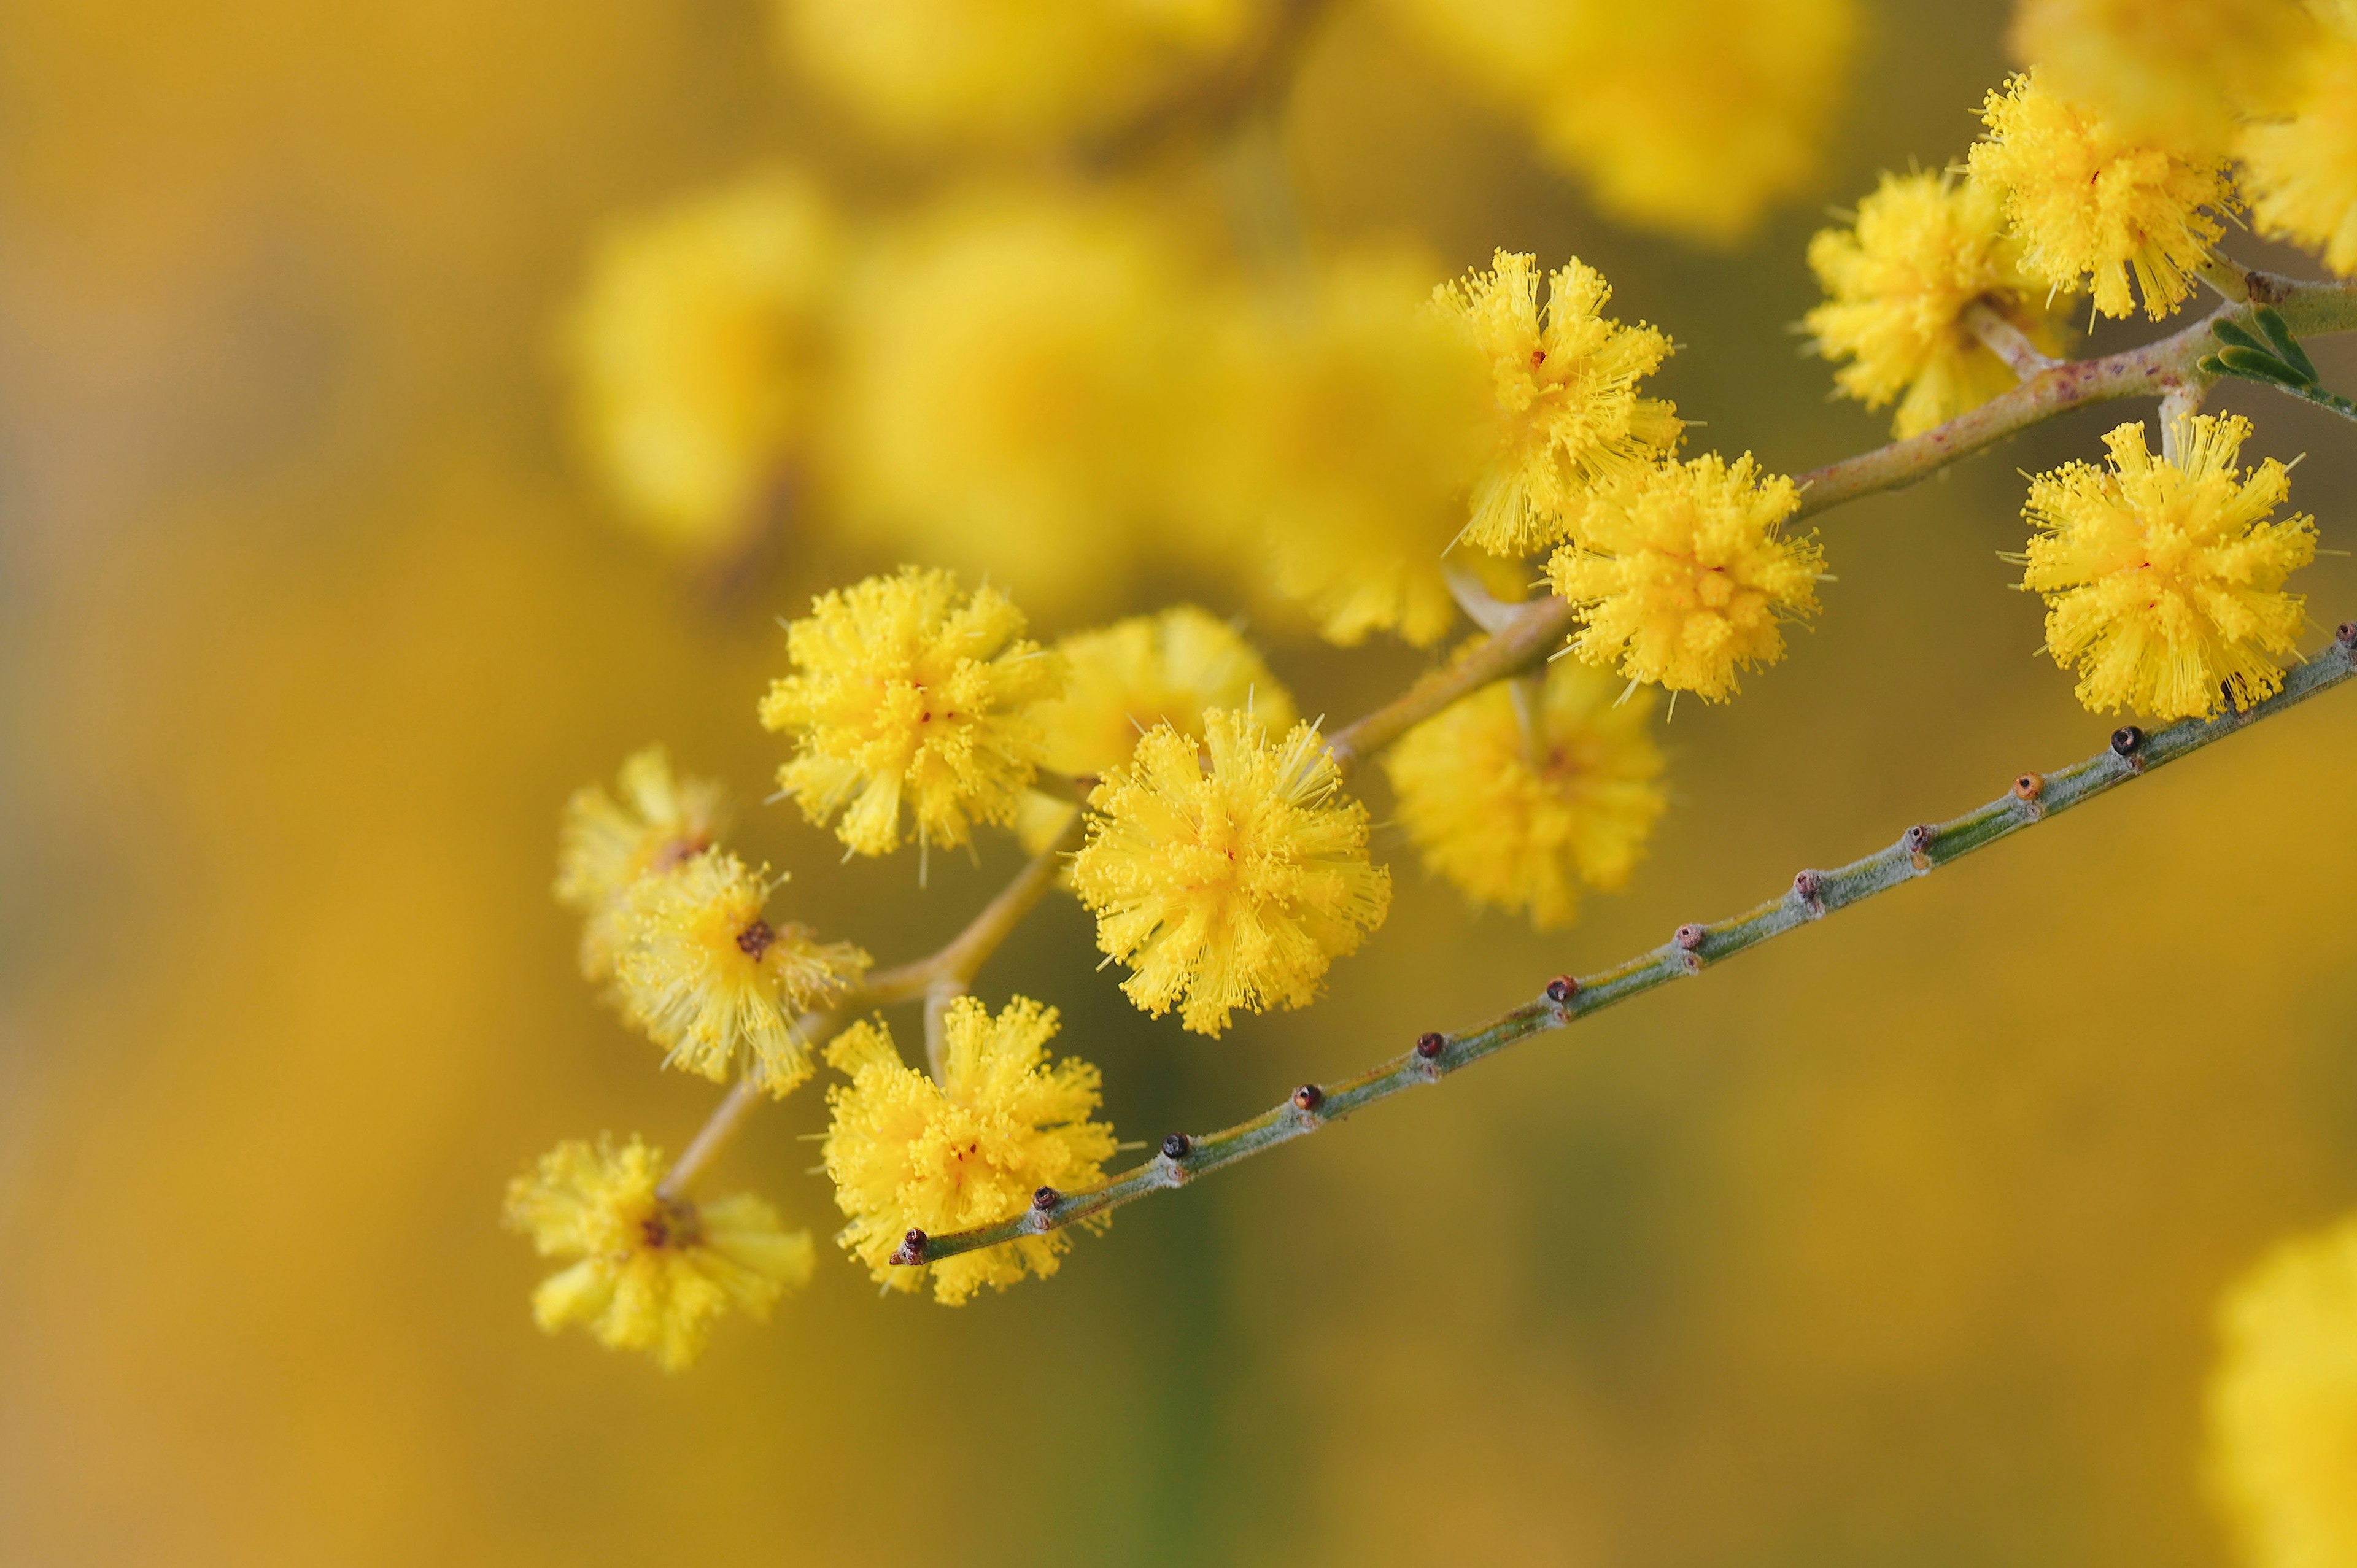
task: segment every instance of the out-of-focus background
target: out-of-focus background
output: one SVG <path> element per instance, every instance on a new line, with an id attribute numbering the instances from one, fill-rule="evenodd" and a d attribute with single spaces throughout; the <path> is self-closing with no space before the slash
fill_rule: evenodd
<path id="1" fill-rule="evenodd" d="M 2207 1565 L 2231 1555 L 2205 1498 L 2201 1401 L 2219 1292 L 2274 1240 L 2357 1204 L 2357 939 L 2348 919 L 2357 724 L 2334 696 L 1872 907 L 1118 1219 L 1057 1277 L 953 1311 L 877 1293 L 836 1257 L 767 1330 L 731 1319 L 690 1375 L 533 1329 L 526 1295 L 544 1266 L 496 1224 L 504 1180 L 554 1141 L 607 1128 L 680 1148 L 713 1100 L 597 1007 L 548 892 L 555 807 L 650 738 L 748 800 L 739 843 L 794 873 L 797 902 L 890 962 L 952 930 L 1017 857 L 840 864 L 832 838 L 758 800 L 780 756 L 751 706 L 783 656 L 773 617 L 893 555 L 781 507 L 763 541 L 694 562 L 630 529 L 579 450 L 563 369 L 566 313 L 614 225 L 791 155 L 855 215 L 919 202 L 944 161 L 866 131 L 791 67 L 759 3 L 10 5 L 0 57 L 0 1560 L 30 1564 L 740 1562 Z M 1683 703 L 1666 730 L 1675 803 L 1633 885 L 1558 935 L 1470 912 L 1388 832 L 1396 912 L 1318 1006 L 1204 1040 L 1127 1007 L 1070 901 L 1051 903 L 981 982 L 1058 1003 L 1125 1137 L 1216 1124 L 1638 949 L 2101 746 L 1996 552 L 2020 548 L 2020 468 L 2095 455 L 2108 410 L 2066 419 L 1930 485 L 1826 515 L 1825 615 L 1728 707 Z M 1883 170 L 1954 159 L 2006 62 L 1998 6 L 1870 6 L 1815 165 L 1748 235 L 1701 245 L 1621 222 L 1393 6 L 1338 5 L 1308 33 L 1269 141 L 1141 165 L 1194 211 L 1275 188 L 1310 246 L 1406 242 L 1447 276 L 1504 246 L 1589 260 L 1683 347 L 1659 381 L 1711 444 L 1793 472 L 1883 438 L 1787 329 L 1815 300 L 1806 236 Z M 1343 653 L 1210 578 L 1187 589 L 1254 625 L 1307 714 L 1359 712 L 1426 660 L 1388 640 Z M 2237 395 L 2335 547 L 2352 541 L 2349 428 L 2311 409 Z M 756 1123 L 720 1173 L 828 1234 L 809 1092 Z M 1046 634 L 1157 600 L 1136 580 L 1037 607 Z M 2357 568 L 2327 557 L 2304 580 L 2320 623 L 2357 613 Z M 1010 153 L 995 178 L 1038 178 L 1056 154 Z M 2357 356 L 2326 346 L 2326 380 L 2357 384 Z"/>

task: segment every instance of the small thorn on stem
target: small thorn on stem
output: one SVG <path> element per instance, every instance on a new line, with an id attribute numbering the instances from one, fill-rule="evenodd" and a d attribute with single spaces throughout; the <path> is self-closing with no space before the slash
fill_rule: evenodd
<path id="1" fill-rule="evenodd" d="M 1437 1059 L 1443 1052 L 1447 1044 L 1445 1036 L 1437 1032 L 1427 1032 L 1420 1036 L 1415 1045 L 1415 1054 L 1426 1060 Z"/>
<path id="2" fill-rule="evenodd" d="M 1568 975 L 1559 975 L 1548 983 L 1545 988 L 1545 993 L 1548 1000 L 1559 1005 L 1566 1004 L 1577 994 L 1578 988 L 1577 980 Z"/>
<path id="3" fill-rule="evenodd" d="M 1061 1200 L 1061 1195 L 1051 1186 L 1042 1186 L 1036 1190 L 1032 1197 L 1031 1206 L 1035 1210 L 1044 1213 L 1054 1209 Z"/>
<path id="4" fill-rule="evenodd" d="M 920 1229 L 912 1228 L 905 1233 L 901 1245 L 890 1256 L 889 1262 L 898 1265 L 921 1264 L 924 1261 L 928 1239 L 925 1231 Z"/>
<path id="5" fill-rule="evenodd" d="M 1316 1112 L 1324 1101 L 1325 1096 L 1323 1091 L 1317 1084 L 1303 1084 L 1296 1089 L 1291 1095 L 1291 1102 L 1295 1108 L 1305 1112 Z"/>
<path id="6" fill-rule="evenodd" d="M 1184 1160 L 1192 1152 L 1192 1143 L 1189 1136 L 1182 1133 L 1171 1133 L 1161 1143 L 1161 1152 L 1165 1158 L 1175 1162 Z"/>

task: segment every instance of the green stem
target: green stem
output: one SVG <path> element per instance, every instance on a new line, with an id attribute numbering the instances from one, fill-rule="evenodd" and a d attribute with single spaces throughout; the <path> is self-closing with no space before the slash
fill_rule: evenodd
<path id="1" fill-rule="evenodd" d="M 2295 385 L 2277 381 L 2260 382 L 2289 396 L 2313 403 L 2352 420 L 2357 420 L 2357 400 L 2317 387 Z"/>
<path id="2" fill-rule="evenodd" d="M 2149 736 L 2124 728 L 2106 751 L 2042 779 L 2026 774 L 2006 796 L 1949 822 L 1910 828 L 1896 844 L 1835 871 L 1802 871 L 1787 892 L 1744 915 L 1714 924 L 1681 927 L 1668 943 L 1598 975 L 1553 982 L 1543 995 L 1470 1032 L 1452 1036 L 1426 1036 L 1415 1048 L 1335 1086 L 1297 1090 L 1292 1099 L 1249 1122 L 1199 1138 L 1171 1141 L 1183 1153 L 1160 1155 L 1093 1190 L 1066 1195 L 1049 1210 L 1032 1209 L 993 1226 L 937 1237 L 913 1233 L 894 1262 L 928 1262 L 1082 1221 L 1285 1144 L 1400 1092 L 1437 1082 L 1473 1061 L 1681 978 L 1878 894 L 1900 886 L 2277 713 L 2352 677 L 2357 622 L 2341 625 L 2331 646 L 2290 673 L 2279 693 L 2249 708 L 2205 720 L 2187 720 Z"/>

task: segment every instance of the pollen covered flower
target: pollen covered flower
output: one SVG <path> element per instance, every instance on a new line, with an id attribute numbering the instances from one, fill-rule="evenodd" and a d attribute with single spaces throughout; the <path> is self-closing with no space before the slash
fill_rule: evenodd
<path id="1" fill-rule="evenodd" d="M 541 1256 L 573 1260 L 568 1267 L 544 1280 L 533 1294 L 535 1319 L 545 1333 L 580 1323 L 606 1348 L 647 1350 L 668 1372 L 684 1369 L 701 1355 L 714 1320 L 732 1305 L 763 1323 L 784 1290 L 806 1283 L 814 1264 L 809 1232 L 786 1232 L 770 1205 L 748 1194 L 702 1203 L 664 1197 L 656 1189 L 667 1168 L 660 1153 L 634 1138 L 620 1149 L 573 1140 L 561 1144 L 508 1187 L 505 1216 L 509 1228 L 531 1235 Z"/>
<path id="2" fill-rule="evenodd" d="M 1885 173 L 1875 191 L 1860 201 L 1853 227 L 1820 231 L 1809 244 L 1808 258 L 1829 298 L 1804 317 L 1816 350 L 1829 359 L 1848 359 L 1835 375 L 1840 391 L 1875 409 L 1899 400 L 1893 433 L 1902 438 L 1928 430 L 2018 385 L 2016 371 L 1982 342 L 1964 320 L 1969 306 L 1985 303 L 2050 353 L 2061 349 L 2056 321 L 2044 307 L 2050 287 L 2023 272 L 2018 245 L 2006 231 L 2002 200 L 1987 186 L 1926 172 L 1901 177 Z"/>
<path id="3" fill-rule="evenodd" d="M 1558 660 L 1536 682 L 1495 682 L 1409 731 L 1384 757 L 1384 766 L 1398 799 L 1398 816 L 1431 871 L 1452 882 L 1473 902 L 1528 914 L 1538 929 L 1567 926 L 1577 916 L 1579 884 L 1608 891 L 1624 886 L 1667 804 L 1660 779 L 1665 764 L 1648 730 L 1654 700 L 1650 689 L 1630 693 L 1610 677 L 1571 660 Z"/>
<path id="4" fill-rule="evenodd" d="M 1638 384 L 1673 351 L 1667 337 L 1650 326 L 1626 327 L 1601 313 L 1612 292 L 1600 274 L 1576 259 L 1546 276 L 1547 298 L 1543 313 L 1538 297 L 1540 276 L 1534 256 L 1499 251 L 1491 269 L 1435 289 L 1434 304 L 1491 367 L 1499 427 L 1499 448 L 1474 485 L 1465 542 L 1499 555 L 1524 555 L 1557 542 L 1594 482 L 1644 468 L 1674 447 L 1682 426 L 1670 402 L 1639 395 Z"/>
<path id="5" fill-rule="evenodd" d="M 848 943 L 821 943 L 804 925 L 772 926 L 764 908 L 773 884 L 724 851 L 707 850 L 668 875 L 640 879 L 625 898 L 616 924 L 621 940 L 615 963 L 615 997 L 626 1017 L 670 1052 L 664 1062 L 722 1081 L 737 1065 L 780 1098 L 808 1078 L 813 1067 L 793 1022 L 801 1011 L 833 1001 L 861 978 L 871 961 L 866 952 Z"/>
<path id="6" fill-rule="evenodd" d="M 1166 725 L 1141 739 L 1129 763 L 1110 772 L 1091 796 L 1088 840 L 1071 865 L 1074 888 L 1098 919 L 1099 949 L 1134 971 L 1122 988 L 1136 1004 L 1156 1016 L 1178 1004 L 1186 1028 L 1217 1036 L 1238 1009 L 1298 1008 L 1311 1001 L 1332 959 L 1352 952 L 1388 912 L 1390 874 L 1367 860 L 1368 815 L 1363 806 L 1340 794 L 1340 776 L 1314 725 L 1300 724 L 1276 742 L 1253 714 L 1215 710 L 1204 716 L 1204 744 Z"/>
<path id="7" fill-rule="evenodd" d="M 2213 1489 L 2242 1544 L 2245 1568 L 2328 1568 L 2357 1561 L 2357 1219 L 2346 1219 L 2330 1229 L 2281 1245 L 2228 1291 L 2218 1316 L 2222 1351 L 2207 1391 Z"/>
<path id="8" fill-rule="evenodd" d="M 2226 209 L 2232 199 L 2220 158 L 2126 136 L 2110 124 L 2048 90 L 2034 73 L 2023 73 L 1987 95 L 1981 113 L 1989 133 L 1969 150 L 1970 177 L 1999 195 L 2021 247 L 2022 266 L 2032 275 L 2064 292 L 2092 287 L 2094 307 L 2105 317 L 2125 317 L 2132 311 L 2131 274 L 2149 317 L 2158 320 L 2174 312 L 2194 290 L 2193 272 L 2223 229 L 2207 209 Z"/>
<path id="9" fill-rule="evenodd" d="M 632 754 L 622 765 L 617 781 L 619 800 L 597 785 L 584 786 L 569 799 L 560 818 L 558 871 L 554 891 L 559 904 L 585 918 L 580 960 L 585 978 L 598 983 L 610 978 L 619 935 L 617 924 L 627 895 L 645 875 L 668 873 L 712 845 L 723 824 L 725 797 L 718 784 L 692 778 L 675 778 L 664 748 L 654 745 Z"/>
<path id="10" fill-rule="evenodd" d="M 2238 149 L 2243 164 L 2243 184 L 2259 231 L 2319 252 L 2334 273 L 2357 275 L 2357 2 L 2342 0 L 2322 9 L 2319 40 L 2298 59 L 2298 71 L 2284 115 L 2255 121 L 2243 130 Z"/>
<path id="11" fill-rule="evenodd" d="M 630 518 L 662 540 L 690 548 L 716 546 L 748 525 L 766 489 L 809 446 L 824 349 L 820 325 L 836 277 L 840 247 L 833 214 L 822 192 L 800 174 L 770 170 L 617 230 L 601 242 L 568 334 L 581 439 Z"/>
<path id="12" fill-rule="evenodd" d="M 2289 68 L 2313 45 L 2312 23 L 2302 0 L 2024 0 L 2016 8 L 2010 40 L 2014 48 L 2056 91 L 2088 107 L 2131 134 L 2221 147 L 2237 111 L 2265 110 L 2279 101 Z"/>
<path id="13" fill-rule="evenodd" d="M 1041 1186 L 1070 1191 L 1099 1186 L 1116 1143 L 1110 1125 L 1088 1119 L 1102 1102 L 1099 1069 L 1073 1058 L 1050 1064 L 1045 1047 L 1059 1027 L 1056 1010 L 1017 996 L 995 1018 L 976 997 L 961 996 L 944 1014 L 942 1082 L 904 1065 L 881 1023 L 857 1023 L 829 1045 L 828 1061 L 851 1079 L 828 1090 L 833 1118 L 823 1146 L 823 1165 L 849 1221 L 837 1239 L 882 1284 L 909 1293 L 930 1282 L 937 1302 L 959 1305 L 985 1284 L 1003 1290 L 1028 1274 L 1052 1276 L 1071 1240 L 1060 1229 L 920 1266 L 892 1265 L 889 1259 L 909 1229 L 940 1235 L 1002 1220 L 1022 1212 Z"/>
<path id="14" fill-rule="evenodd" d="M 909 568 L 818 597 L 810 615 L 787 628 L 793 673 L 775 681 L 758 710 L 766 729 L 792 734 L 798 750 L 778 773 L 781 794 L 797 800 L 809 822 L 823 826 L 841 813 L 836 834 L 851 850 L 872 855 L 890 853 L 901 843 L 904 802 L 921 843 L 954 847 L 969 841 L 974 821 L 1010 824 L 1020 792 L 1035 774 L 1042 736 L 1028 709 L 1062 690 L 1064 661 L 1023 638 L 1026 618 L 1005 596 L 986 585 L 966 597 L 948 572 Z"/>
<path id="15" fill-rule="evenodd" d="M 2252 425 L 2240 416 L 2193 416 L 2179 427 L 2180 460 L 2151 456 L 2142 423 L 2126 423 L 2108 434 L 2109 470 L 2077 462 L 2033 479 L 2024 515 L 2041 530 L 2029 543 L 2023 587 L 2045 596 L 2047 646 L 2058 664 L 2080 672 L 2075 694 L 2091 712 L 2126 707 L 2161 720 L 2211 715 L 2228 700 L 2244 706 L 2276 693 L 2305 619 L 2304 598 L 2280 591 L 2288 573 L 2312 561 L 2316 542 L 2313 518 L 2270 516 L 2289 496 L 2288 469 L 2272 458 L 2243 476 L 2234 463 Z"/>
<path id="16" fill-rule="evenodd" d="M 1595 492 L 1574 532 L 1574 542 L 1555 552 L 1547 571 L 1554 591 L 1572 603 L 1583 628 L 1570 646 L 1587 663 L 1618 666 L 1627 678 L 1723 701 L 1738 691 L 1738 670 L 1773 664 L 1785 653 L 1780 621 L 1813 616 L 1824 559 L 1814 538 L 1786 539 L 1780 527 L 1799 503 L 1790 478 L 1762 475 L 1748 452 L 1730 466 L 1716 453 L 1613 481 Z"/>

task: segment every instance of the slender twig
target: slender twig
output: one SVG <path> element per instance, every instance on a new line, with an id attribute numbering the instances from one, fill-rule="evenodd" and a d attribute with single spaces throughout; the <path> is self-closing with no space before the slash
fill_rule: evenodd
<path id="1" fill-rule="evenodd" d="M 748 1074 L 737 1079 L 658 1185 L 658 1194 L 668 1201 L 683 1200 L 697 1180 L 736 1136 L 756 1108 L 771 1098 L 767 1084 L 758 1075 Z M 811 1047 L 829 1037 L 841 1024 L 841 1009 L 808 1012 L 795 1020 L 792 1031 Z"/>
<path id="2" fill-rule="evenodd" d="M 2350 679 L 2357 623 L 2345 623 L 2327 649 L 2289 674 L 2280 693 L 2247 709 L 2179 723 L 2152 735 L 2124 727 L 2104 753 L 2048 776 L 2023 775 L 2006 796 L 1949 822 L 1911 827 L 1890 847 L 1832 872 L 1802 871 L 1785 894 L 1742 916 L 1714 924 L 1682 926 L 1664 945 L 1598 975 L 1551 982 L 1543 994 L 1475 1030 L 1452 1036 L 1428 1033 L 1409 1051 L 1335 1086 L 1300 1088 L 1286 1102 L 1251 1121 L 1200 1138 L 1174 1133 L 1159 1155 L 1094 1190 L 1067 1194 L 1050 1209 L 1032 1208 L 1000 1224 L 939 1237 L 909 1236 L 907 1262 L 928 1262 L 1088 1219 L 1295 1139 L 1404 1090 L 1435 1083 L 1462 1066 L 1678 979 L 1873 896 L 1910 882 Z"/>
<path id="3" fill-rule="evenodd" d="M 1976 299 L 1967 306 L 1963 317 L 1964 325 L 1987 348 L 2025 381 L 2065 362 L 2040 350 L 2026 333 L 1985 299 Z"/>
<path id="4" fill-rule="evenodd" d="M 1077 811 L 1061 834 L 1026 865 L 1014 879 L 948 944 L 923 959 L 870 975 L 856 1000 L 867 1004 L 881 1005 L 920 998 L 945 981 L 962 986 L 970 983 L 985 961 L 999 947 L 1051 886 L 1066 853 L 1077 843 L 1082 823 Z"/>

